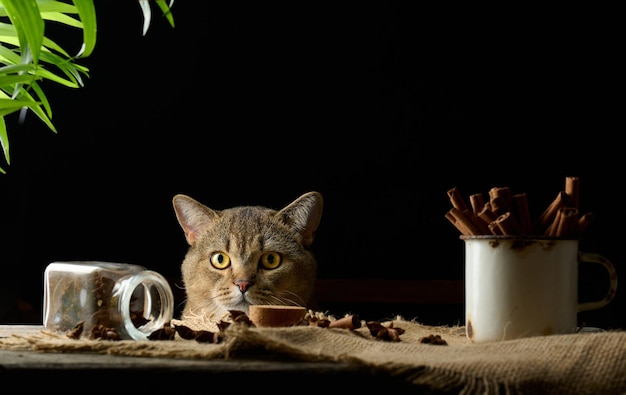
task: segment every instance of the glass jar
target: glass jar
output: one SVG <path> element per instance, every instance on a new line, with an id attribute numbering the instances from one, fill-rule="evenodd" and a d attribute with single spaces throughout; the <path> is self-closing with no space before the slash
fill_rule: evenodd
<path id="1" fill-rule="evenodd" d="M 46 329 L 55 332 L 64 332 L 73 331 L 73 337 L 112 339 L 117 340 L 147 340 L 149 335 L 169 322 L 173 316 L 174 297 L 168 282 L 162 275 L 139 265 L 96 261 L 75 261 L 73 262 L 53 262 L 48 265 L 44 273 L 43 324 Z"/>

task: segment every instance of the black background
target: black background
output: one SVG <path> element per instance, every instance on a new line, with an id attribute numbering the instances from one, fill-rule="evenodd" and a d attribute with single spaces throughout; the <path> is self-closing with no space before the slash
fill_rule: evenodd
<path id="1" fill-rule="evenodd" d="M 97 2 L 99 40 L 94 54 L 83 62 L 91 71 L 83 89 L 47 86 L 58 134 L 52 133 L 31 113 L 22 124 L 14 116 L 8 119 L 12 162 L 0 179 L 0 254 L 4 321 L 28 319 L 10 314 L 12 299 L 32 304 L 36 321 L 40 320 L 42 273 L 48 263 L 61 260 L 103 260 L 140 264 L 175 278 L 187 247 L 170 205 L 173 195 L 184 192 L 216 209 L 243 204 L 258 204 L 280 208 L 304 192 L 317 189 L 325 196 L 325 210 L 314 248 L 321 278 L 463 279 L 463 244 L 456 229 L 443 217 L 451 206 L 446 191 L 455 186 L 466 196 L 500 186 L 527 193 L 532 214 L 537 217 L 564 187 L 567 175 L 581 178 L 581 212 L 593 211 L 597 216 L 581 242 L 581 250 L 603 253 L 622 274 L 625 260 L 622 155 L 624 66 L 613 11 L 604 9 L 431 9 L 409 2 L 269 4 L 187 0 L 174 3 L 175 29 L 170 28 L 154 6 L 154 20 L 146 37 L 141 35 L 142 16 L 136 2 Z M 621 289 L 611 305 L 583 317 L 591 325 L 614 328 L 625 326 L 624 299 Z M 596 297 L 605 280 L 592 270 L 581 272 L 581 298 Z M 447 324 L 462 320 L 462 312 L 452 311 Z M 418 309 L 407 313 L 429 320 Z"/>

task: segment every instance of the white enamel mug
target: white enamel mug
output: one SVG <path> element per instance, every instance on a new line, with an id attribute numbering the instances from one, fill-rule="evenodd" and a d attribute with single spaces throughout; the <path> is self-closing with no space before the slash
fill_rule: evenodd
<path id="1" fill-rule="evenodd" d="M 465 242 L 465 278 L 466 336 L 475 343 L 506 340 L 534 336 L 573 333 L 577 331 L 577 313 L 584 311 L 598 309 L 605 306 L 614 298 L 617 288 L 617 275 L 614 265 L 600 254 L 579 252 L 579 240 L 550 237 L 490 236 L 459 236 Z M 608 274 L 608 287 L 605 297 L 601 300 L 579 303 L 578 286 L 578 268 L 581 263 L 599 264 L 605 268 Z"/>

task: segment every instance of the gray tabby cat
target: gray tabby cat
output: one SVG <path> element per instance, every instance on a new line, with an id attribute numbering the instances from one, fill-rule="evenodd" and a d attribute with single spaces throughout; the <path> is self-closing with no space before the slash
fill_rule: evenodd
<path id="1" fill-rule="evenodd" d="M 182 264 L 182 277 L 186 298 L 181 319 L 200 319 L 218 321 L 228 316 L 231 309 L 248 313 L 250 304 L 307 306 L 313 294 L 317 268 L 317 263 L 310 248 L 321 219 L 323 204 L 322 194 L 309 191 L 279 211 L 261 206 L 246 206 L 217 210 L 212 209 L 185 195 L 180 194 L 173 197 L 174 210 L 189 247 Z"/>

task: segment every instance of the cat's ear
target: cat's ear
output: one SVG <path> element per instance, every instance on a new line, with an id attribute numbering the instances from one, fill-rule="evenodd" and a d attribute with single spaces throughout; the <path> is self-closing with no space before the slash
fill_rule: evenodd
<path id="1" fill-rule="evenodd" d="M 302 235 L 303 245 L 308 248 L 312 243 L 315 237 L 315 233 L 320 223 L 323 207 L 323 200 L 322 195 L 318 192 L 313 191 L 304 194 L 277 213 L 288 225 L 296 227 Z"/>
<path id="2" fill-rule="evenodd" d="M 194 244 L 199 234 L 214 221 L 218 214 L 214 211 L 190 197 L 179 193 L 178 195 L 174 196 L 172 201 L 177 220 L 182 228 L 187 242 L 190 246 Z"/>

